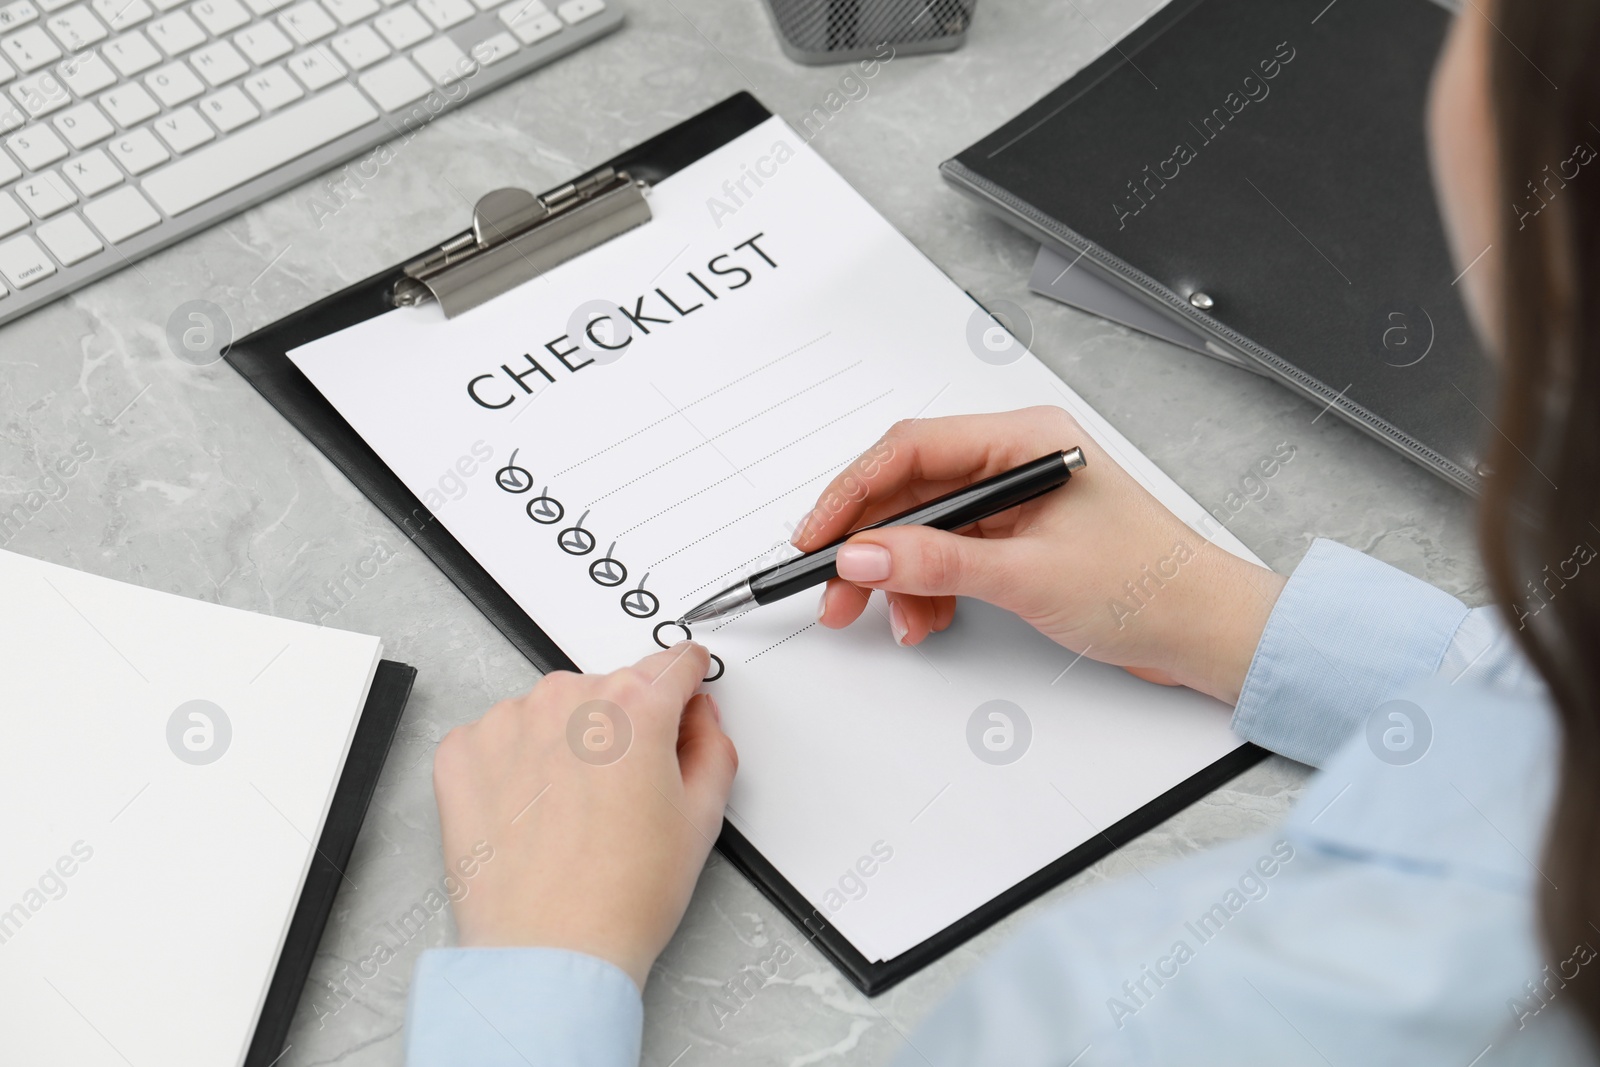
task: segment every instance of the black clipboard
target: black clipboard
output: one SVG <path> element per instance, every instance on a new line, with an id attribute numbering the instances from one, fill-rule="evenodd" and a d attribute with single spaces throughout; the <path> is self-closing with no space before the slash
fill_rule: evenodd
<path id="1" fill-rule="evenodd" d="M 269 1067 L 281 1058 L 293 1018 L 357 838 L 416 677 L 415 667 L 383 659 L 376 669 L 317 845 L 246 1055 L 244 1067 Z"/>
<path id="2" fill-rule="evenodd" d="M 405 283 L 406 269 L 397 265 L 236 342 L 225 358 L 282 414 L 303 433 L 439 567 L 461 591 L 541 671 L 579 668 L 441 524 L 285 355 L 290 349 L 392 310 L 396 287 Z M 868 997 L 883 992 L 1035 898 L 1150 829 L 1264 758 L 1266 751 L 1247 743 L 1170 791 L 913 948 L 886 962 L 870 962 L 799 893 L 738 830 L 725 821 L 716 847 Z M 654 184 L 766 121 L 772 114 L 749 93 L 741 92 L 610 160 L 594 171 L 625 172 Z"/>

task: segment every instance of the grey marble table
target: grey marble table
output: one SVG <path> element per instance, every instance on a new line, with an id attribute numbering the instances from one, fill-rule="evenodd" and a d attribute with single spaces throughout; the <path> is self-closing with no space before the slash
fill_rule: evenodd
<path id="1" fill-rule="evenodd" d="M 537 673 L 400 533 L 224 363 L 198 369 L 171 356 L 163 333 L 169 313 L 184 300 L 207 299 L 225 308 L 238 332 L 255 328 L 389 265 L 460 226 L 466 199 L 503 184 L 545 188 L 743 88 L 795 123 L 839 84 L 841 69 L 801 67 L 784 58 L 757 0 L 612 0 L 630 6 L 623 31 L 429 126 L 365 184 L 336 198 L 320 181 L 293 191 L 0 330 L 0 506 L 8 508 L 39 486 L 44 470 L 75 449 L 93 452 L 61 495 L 17 533 L 0 532 L 7 549 L 190 597 L 383 635 L 389 655 L 417 666 L 419 678 L 298 1012 L 284 1066 L 399 1064 L 410 966 L 423 948 L 453 943 L 448 913 L 414 929 L 400 922 L 442 877 L 430 773 L 434 745 L 446 731 L 534 682 Z M 1201 502 L 1214 507 L 1280 442 L 1294 445 L 1294 458 L 1229 525 L 1259 556 L 1286 573 L 1317 535 L 1340 539 L 1476 603 L 1484 599 L 1465 496 L 1277 385 L 1031 295 L 1025 285 L 1035 247 L 942 186 L 936 165 L 1032 102 L 1161 6 L 1157 0 L 981 0 L 966 47 L 943 56 L 895 58 L 811 143 L 919 248 L 981 300 L 1014 300 L 1032 319 L 1037 354 Z M 1295 800 L 1306 770 L 1274 757 L 877 1000 L 862 998 L 737 871 L 713 855 L 680 932 L 662 957 L 647 990 L 644 1064 L 875 1064 L 892 1056 L 916 1022 L 974 964 L 1038 910 L 1096 883 L 1270 826 Z M 783 939 L 797 954 L 731 1015 L 713 1006 L 726 985 L 770 957 Z M 399 952 L 368 978 L 354 968 L 381 943 Z M 390 557 L 367 579 L 355 567 L 376 553 Z"/>

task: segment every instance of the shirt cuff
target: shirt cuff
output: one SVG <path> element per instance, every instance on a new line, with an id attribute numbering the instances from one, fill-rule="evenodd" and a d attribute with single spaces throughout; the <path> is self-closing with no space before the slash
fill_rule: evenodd
<path id="1" fill-rule="evenodd" d="M 643 1019 L 642 997 L 630 977 L 614 965 L 583 953 L 551 948 L 457 948 L 424 951 L 413 972 L 407 1016 L 406 1061 L 408 1067 L 467 1064 L 482 1067 L 638 1067 Z"/>
<path id="2" fill-rule="evenodd" d="M 1469 611 L 1461 602 L 1425 582 L 1335 542 L 1318 539 L 1293 573 L 1272 611 L 1248 673 L 1233 718 L 1234 731 L 1247 740 L 1292 759 L 1318 767 L 1348 737 L 1362 726 L 1370 711 L 1403 685 L 1432 676 Z"/>

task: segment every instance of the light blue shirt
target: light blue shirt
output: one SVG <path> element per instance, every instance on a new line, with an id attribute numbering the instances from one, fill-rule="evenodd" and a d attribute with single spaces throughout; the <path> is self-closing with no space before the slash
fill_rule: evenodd
<path id="1" fill-rule="evenodd" d="M 1288 582 L 1263 633 L 1233 719 L 1240 737 L 1321 769 L 1279 829 L 1074 895 L 1047 912 L 982 964 L 912 1033 L 896 1067 L 984 1064 L 1090 1067 L 1117 1064 L 1445 1064 L 1457 1067 L 1596 1062 L 1586 1036 L 1563 1004 L 1567 980 L 1600 965 L 1589 943 L 1547 957 L 1536 931 L 1543 826 L 1552 796 L 1557 733 L 1544 689 L 1489 609 L 1471 610 L 1429 585 L 1332 542 L 1317 541 Z M 643 1013 L 639 992 L 621 970 L 589 956 L 550 949 L 456 949 L 425 952 L 414 973 L 406 1044 L 410 1067 L 447 1064 L 636 1067 Z"/>

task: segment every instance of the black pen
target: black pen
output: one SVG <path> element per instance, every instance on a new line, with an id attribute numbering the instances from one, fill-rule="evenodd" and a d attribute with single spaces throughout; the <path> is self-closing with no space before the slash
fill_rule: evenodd
<path id="1" fill-rule="evenodd" d="M 1073 473 L 1087 465 L 1080 447 L 1059 451 L 952 492 L 897 515 L 862 528 L 869 530 L 892 526 L 921 525 L 943 530 L 959 529 L 1040 496 L 1065 484 Z M 703 622 L 783 599 L 836 577 L 837 548 L 861 530 L 857 530 L 817 550 L 767 568 L 718 593 L 686 612 L 678 621 L 680 625 Z"/>

